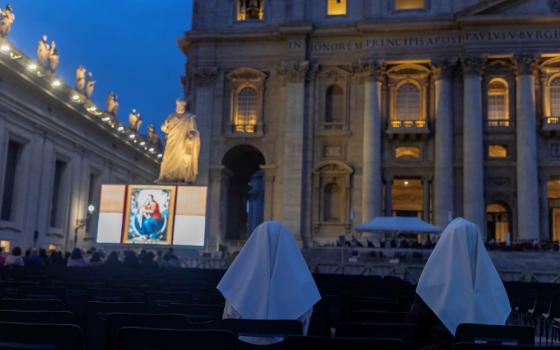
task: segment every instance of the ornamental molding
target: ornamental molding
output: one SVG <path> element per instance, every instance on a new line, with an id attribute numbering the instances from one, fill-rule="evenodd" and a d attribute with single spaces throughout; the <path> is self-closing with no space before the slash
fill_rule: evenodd
<path id="1" fill-rule="evenodd" d="M 435 80 L 447 80 L 451 79 L 452 74 L 458 63 L 458 58 L 448 58 L 450 59 L 445 59 L 433 62 L 432 70 L 433 76 Z"/>
<path id="2" fill-rule="evenodd" d="M 358 77 L 363 80 L 374 79 L 372 80 L 382 81 L 383 77 L 384 77 L 386 72 L 386 68 L 382 60 L 368 59 L 363 59 L 358 61 L 353 64 L 353 73 Z"/>
<path id="3" fill-rule="evenodd" d="M 464 74 L 468 74 L 481 75 L 483 66 L 485 61 L 482 57 L 474 56 L 466 56 L 461 58 L 461 64 Z"/>
<path id="4" fill-rule="evenodd" d="M 218 73 L 217 67 L 198 67 L 191 70 L 191 75 L 196 84 L 203 86 L 209 85 L 213 82 L 216 77 Z"/>
<path id="5" fill-rule="evenodd" d="M 532 75 L 537 68 L 537 55 L 532 53 L 522 53 L 514 56 L 514 59 L 517 75 Z"/>
<path id="6" fill-rule="evenodd" d="M 311 64 L 310 61 L 303 61 L 294 60 L 290 61 L 285 61 L 281 62 L 280 66 L 277 71 L 284 81 L 292 83 L 304 82 L 308 77 L 308 73 L 316 74 L 318 70 L 318 65 Z"/>

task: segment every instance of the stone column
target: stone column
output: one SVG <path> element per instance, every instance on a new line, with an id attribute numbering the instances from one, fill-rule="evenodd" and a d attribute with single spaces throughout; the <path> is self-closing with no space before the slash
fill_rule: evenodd
<path id="1" fill-rule="evenodd" d="M 482 62 L 480 58 L 471 57 L 462 59 L 464 79 L 463 120 L 463 202 L 464 218 L 478 225 L 481 232 L 486 232 L 484 187 L 484 146 L 483 123 L 481 82 L 481 72 Z"/>
<path id="2" fill-rule="evenodd" d="M 305 107 L 305 83 L 309 65 L 309 61 L 289 61 L 282 64 L 279 72 L 283 77 L 285 81 L 286 105 L 286 114 L 284 124 L 284 151 L 282 168 L 283 186 L 283 221 L 294 234 L 296 239 L 303 239 L 302 227 L 303 221 L 302 215 L 303 193 L 304 163 Z"/>
<path id="3" fill-rule="evenodd" d="M 227 211 L 227 192 L 229 181 L 229 177 L 233 174 L 224 166 L 219 165 L 209 167 L 209 174 L 208 195 L 207 204 L 206 235 L 206 245 L 209 251 L 218 250 L 219 246 L 226 244 L 226 230 L 225 226 Z"/>
<path id="4" fill-rule="evenodd" d="M 381 76 L 381 70 L 380 65 L 372 60 L 367 60 L 359 62 L 359 69 L 364 79 L 364 104 L 363 127 L 363 150 L 362 193 L 362 221 L 366 222 L 378 216 L 382 216 L 383 187 L 382 174 L 382 140 L 383 136 L 381 110 L 380 106 Z"/>
<path id="5" fill-rule="evenodd" d="M 386 178 L 385 183 L 385 216 L 392 216 L 392 190 L 393 178 L 394 177 L 390 176 Z"/>
<path id="6" fill-rule="evenodd" d="M 540 178 L 540 213 L 541 235 L 541 239 L 546 240 L 552 240 L 550 229 L 549 216 L 548 193 L 548 176 L 542 175 Z"/>
<path id="7" fill-rule="evenodd" d="M 435 155 L 434 178 L 434 224 L 442 228 L 446 227 L 449 222 L 449 217 L 453 215 L 454 188 L 453 153 L 453 116 L 451 98 L 452 93 L 451 88 L 451 78 L 455 62 L 451 60 L 439 63 L 434 69 L 435 91 L 436 102 L 435 121 Z"/>
<path id="8" fill-rule="evenodd" d="M 209 181 L 209 171 L 212 137 L 213 102 L 214 83 L 217 73 L 217 67 L 199 67 L 192 70 L 192 75 L 195 85 L 195 91 L 194 112 L 197 117 L 197 126 L 200 132 L 201 146 L 199 160 L 199 175 L 196 182 L 197 185 L 208 185 Z"/>
<path id="9" fill-rule="evenodd" d="M 534 78 L 533 74 L 536 61 L 535 56 L 528 54 L 515 56 L 517 72 L 516 84 L 517 98 L 516 110 L 517 152 L 517 185 L 518 239 L 523 240 L 530 240 L 539 239 L 539 211 L 538 168 L 536 112 L 535 107 Z"/>
<path id="10" fill-rule="evenodd" d="M 423 220 L 427 222 L 430 222 L 430 185 L 431 179 L 428 177 L 424 177 L 423 180 Z"/>
<path id="11" fill-rule="evenodd" d="M 261 168 L 264 172 L 264 220 L 269 221 L 274 219 L 274 184 L 276 176 L 276 166 L 272 165 L 262 165 Z"/>

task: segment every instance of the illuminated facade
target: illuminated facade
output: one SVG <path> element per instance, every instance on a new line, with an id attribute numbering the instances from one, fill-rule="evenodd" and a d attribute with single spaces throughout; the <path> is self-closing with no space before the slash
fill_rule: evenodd
<path id="1" fill-rule="evenodd" d="M 509 233 L 512 240 L 560 240 L 560 80 L 560 2 L 548 0 L 452 0 L 322 1 L 309 0 L 208 2 L 194 1 L 193 28 L 179 43 L 189 58 L 184 88 L 200 121 L 204 144 L 201 157 L 205 174 L 200 181 L 210 186 L 210 242 L 242 241 L 259 218 L 282 220 L 308 245 L 330 243 L 340 235 L 352 232 L 353 226 L 381 215 L 412 215 L 444 227 L 454 216 L 462 216 L 478 224 L 489 239 L 505 240 Z M 241 8 L 251 2 L 253 10 L 240 16 Z"/>
<path id="2" fill-rule="evenodd" d="M 17 246 L 26 249 L 30 247 L 57 249 L 68 251 L 76 246 L 85 247 L 94 243 L 97 230 L 97 213 L 101 183 L 151 183 L 157 177 L 159 165 L 157 151 L 150 148 L 143 137 L 121 124 L 113 117 L 104 112 L 84 95 L 78 92 L 11 45 L 8 40 L 1 39 L 0 51 L 0 74 L 2 78 L 0 94 L 0 243 L 5 250 Z M 94 210 L 87 221 L 89 207 Z"/>

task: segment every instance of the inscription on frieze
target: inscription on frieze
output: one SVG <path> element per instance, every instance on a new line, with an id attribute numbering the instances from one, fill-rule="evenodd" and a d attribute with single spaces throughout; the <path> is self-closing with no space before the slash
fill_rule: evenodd
<path id="1" fill-rule="evenodd" d="M 464 45 L 495 45 L 500 43 L 531 42 L 560 42 L 560 29 L 544 28 L 522 28 L 518 29 L 476 30 L 455 31 L 441 34 L 411 35 L 382 35 L 351 39 L 340 40 L 324 39 L 312 39 L 309 44 L 310 52 L 314 54 L 355 52 L 373 50 L 419 49 L 424 48 L 433 49 L 454 47 Z M 291 40 L 288 45 L 290 50 L 301 50 L 306 43 L 302 40 Z"/>

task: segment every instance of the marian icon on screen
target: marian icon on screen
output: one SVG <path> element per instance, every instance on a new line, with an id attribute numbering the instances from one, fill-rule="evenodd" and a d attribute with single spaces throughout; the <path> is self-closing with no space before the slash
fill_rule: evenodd
<path id="1" fill-rule="evenodd" d="M 186 101 L 180 98 L 176 103 L 176 112 L 168 116 L 161 128 L 166 135 L 166 144 L 160 171 L 158 182 L 165 183 L 175 183 L 179 182 L 190 183 L 194 183 L 198 175 L 198 167 L 200 148 L 200 134 L 197 128 L 196 121 L 196 116 L 186 110 Z"/>

